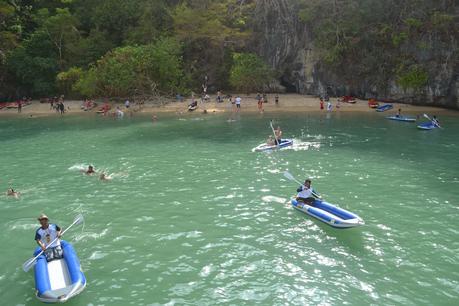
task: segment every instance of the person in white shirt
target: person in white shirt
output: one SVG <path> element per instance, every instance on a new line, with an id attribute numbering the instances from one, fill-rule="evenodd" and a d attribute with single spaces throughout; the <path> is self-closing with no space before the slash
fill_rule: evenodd
<path id="1" fill-rule="evenodd" d="M 125 102 L 125 107 L 128 108 L 130 107 L 130 102 L 131 101 L 127 100 Z"/>
<path id="2" fill-rule="evenodd" d="M 239 111 L 241 107 L 241 102 L 242 100 L 240 96 L 237 96 L 235 100 L 237 111 Z"/>
<path id="3" fill-rule="evenodd" d="M 296 199 L 297 200 L 309 205 L 313 205 L 317 197 L 317 195 L 311 186 L 311 181 L 310 179 L 306 179 L 303 185 L 300 186 L 297 190 L 298 193 Z"/>
<path id="4" fill-rule="evenodd" d="M 49 223 L 49 218 L 45 214 L 41 214 L 38 218 L 41 226 L 36 230 L 35 239 L 37 243 L 41 248 L 44 252 L 45 255 L 48 262 L 54 259 L 62 258 L 63 254 L 59 238 L 61 234 L 61 229 L 58 225 Z"/>

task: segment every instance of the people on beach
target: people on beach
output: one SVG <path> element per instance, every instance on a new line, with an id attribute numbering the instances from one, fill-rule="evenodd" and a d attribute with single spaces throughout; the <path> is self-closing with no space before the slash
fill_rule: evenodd
<path id="1" fill-rule="evenodd" d="M 65 111 L 65 106 L 62 100 L 60 101 L 59 102 L 57 106 L 57 109 L 60 114 L 63 115 Z"/>
<path id="2" fill-rule="evenodd" d="M 18 114 L 19 113 L 23 112 L 22 111 L 22 102 L 20 99 L 17 103 Z"/>
<path id="3" fill-rule="evenodd" d="M 278 105 L 279 103 L 279 96 L 277 93 L 275 96 L 275 104 Z"/>
<path id="4" fill-rule="evenodd" d="M 281 131 L 280 126 L 278 126 L 277 129 L 274 130 L 275 138 L 274 140 L 276 145 L 279 145 L 281 143 L 282 139 L 282 129 Z"/>
<path id="5" fill-rule="evenodd" d="M 121 107 L 117 106 L 115 113 L 116 118 L 121 119 L 124 117 L 124 112 L 119 108 Z"/>
<path id="6" fill-rule="evenodd" d="M 19 198 L 20 194 L 20 193 L 15 191 L 13 188 L 9 188 L 6 193 L 6 195 L 11 197 L 18 198 Z"/>
<path id="7" fill-rule="evenodd" d="M 35 239 L 37 243 L 41 248 L 44 252 L 46 258 L 48 262 L 53 260 L 58 259 L 63 257 L 63 253 L 59 239 L 61 235 L 61 228 L 56 224 L 50 224 L 49 219 L 45 214 L 41 214 L 38 219 L 40 226 L 36 231 L 35 235 Z"/>
<path id="8" fill-rule="evenodd" d="M 128 100 L 126 100 L 124 104 L 127 110 L 128 108 L 129 110 L 130 105 L 130 101 Z"/>
<path id="9" fill-rule="evenodd" d="M 241 107 L 241 104 L 242 100 L 240 96 L 238 95 L 235 100 L 236 107 L 236 111 L 239 112 Z"/>
<path id="10" fill-rule="evenodd" d="M 86 175 L 91 175 L 95 173 L 94 167 L 91 165 L 89 165 L 87 170 L 85 172 Z"/>
<path id="11" fill-rule="evenodd" d="M 303 185 L 299 186 L 297 190 L 298 193 L 296 197 L 296 200 L 302 202 L 306 204 L 311 205 L 315 202 L 316 198 L 316 194 L 311 186 L 311 182 L 312 183 L 310 179 L 306 179 Z"/>
<path id="12" fill-rule="evenodd" d="M 216 99 L 217 103 L 219 103 L 223 102 L 223 99 L 221 95 L 221 91 L 218 91 L 217 94 L 217 98 Z"/>
<path id="13" fill-rule="evenodd" d="M 197 108 L 198 104 L 197 100 L 192 99 L 192 101 L 188 106 L 188 111 L 190 111 L 190 112 L 195 110 Z"/>
<path id="14" fill-rule="evenodd" d="M 327 111 L 330 111 L 328 112 L 332 111 L 333 106 L 331 102 L 329 100 L 327 103 Z"/>
<path id="15" fill-rule="evenodd" d="M 320 109 L 323 110 L 324 108 L 324 102 L 322 98 L 320 98 Z"/>
<path id="16" fill-rule="evenodd" d="M 262 96 L 258 101 L 257 103 L 258 105 L 258 109 L 260 113 L 263 113 L 264 111 L 263 106 L 264 100 Z"/>

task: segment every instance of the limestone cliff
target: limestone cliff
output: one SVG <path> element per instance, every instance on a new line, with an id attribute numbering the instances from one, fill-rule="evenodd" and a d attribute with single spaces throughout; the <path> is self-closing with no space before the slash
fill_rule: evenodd
<path id="1" fill-rule="evenodd" d="M 459 109 L 459 96 L 458 29 L 441 34 L 419 30 L 415 34 L 412 39 L 406 39 L 395 47 L 381 49 L 384 54 L 380 56 L 380 68 L 370 74 L 365 64 L 376 58 L 374 50 L 379 47 L 375 45 L 363 46 L 369 49 L 361 58 L 346 57 L 340 64 L 331 68 L 322 58 L 320 49 L 311 30 L 300 20 L 298 2 L 293 0 L 256 0 L 254 27 L 255 37 L 253 47 L 278 73 L 278 89 L 316 95 L 328 94 L 332 96 L 353 95 L 366 99 L 373 98 L 398 101 L 413 104 L 435 105 Z M 414 89 L 401 86 L 396 72 L 401 65 L 397 59 L 402 57 L 412 62 L 423 66 L 427 80 L 418 88 Z M 459 8 L 456 3 L 451 8 L 456 15 L 455 21 L 457 26 Z"/>

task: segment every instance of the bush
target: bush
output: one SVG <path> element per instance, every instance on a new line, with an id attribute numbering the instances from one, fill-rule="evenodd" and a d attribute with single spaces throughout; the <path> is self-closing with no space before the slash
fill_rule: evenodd
<path id="1" fill-rule="evenodd" d="M 249 93 L 249 92 L 262 90 L 264 86 L 270 82 L 273 75 L 272 71 L 263 61 L 263 60 L 253 53 L 233 53 L 233 59 L 234 63 L 231 69 L 229 79 L 231 86 L 237 90 Z"/>

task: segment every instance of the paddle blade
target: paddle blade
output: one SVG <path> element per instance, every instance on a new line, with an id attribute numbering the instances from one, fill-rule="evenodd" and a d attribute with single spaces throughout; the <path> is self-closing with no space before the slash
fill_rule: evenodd
<path id="1" fill-rule="evenodd" d="M 78 225 L 82 224 L 84 222 L 84 218 L 82 214 L 80 214 L 76 216 L 74 220 L 73 224 Z"/>
<path id="2" fill-rule="evenodd" d="M 291 174 L 287 171 L 284 172 L 284 177 L 285 177 L 290 180 L 293 181 L 295 181 L 295 179 L 292 174 Z"/>
<path id="3" fill-rule="evenodd" d="M 34 257 L 35 258 L 31 258 L 24 263 L 22 269 L 23 267 L 24 272 L 28 272 L 35 264 L 36 262 L 36 258 Z"/>
<path id="4" fill-rule="evenodd" d="M 430 120 L 430 119 L 428 115 L 424 113 L 423 116 L 426 118 Z"/>

